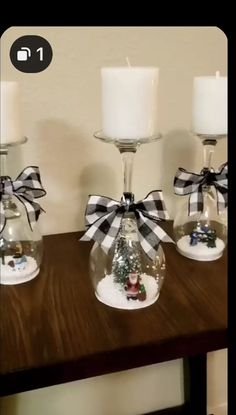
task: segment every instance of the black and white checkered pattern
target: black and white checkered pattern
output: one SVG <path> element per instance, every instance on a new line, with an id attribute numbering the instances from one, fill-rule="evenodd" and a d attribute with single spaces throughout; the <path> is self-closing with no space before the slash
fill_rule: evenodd
<path id="1" fill-rule="evenodd" d="M 1 176 L 0 179 L 0 234 L 3 230 L 6 222 L 4 210 L 3 195 L 14 195 L 25 207 L 30 227 L 33 228 L 40 214 L 43 210 L 38 203 L 35 202 L 34 199 L 44 196 L 46 192 L 43 187 L 41 181 L 39 169 L 37 166 L 29 166 L 24 169 L 18 176 L 14 182 L 9 176 Z"/>
<path id="2" fill-rule="evenodd" d="M 179 168 L 175 176 L 174 181 L 174 190 L 175 194 L 180 195 L 186 195 L 190 194 L 189 201 L 189 214 L 190 216 L 203 211 L 203 193 L 202 193 L 204 186 L 214 186 L 216 190 L 217 198 L 217 207 L 219 212 L 228 206 L 228 163 L 226 162 L 220 166 L 217 172 L 213 172 L 206 169 L 200 174 L 189 172 L 182 168 Z"/>
<path id="3" fill-rule="evenodd" d="M 134 212 L 137 219 L 138 231 L 138 235 L 142 248 L 151 259 L 155 258 L 157 249 L 160 241 L 167 242 L 174 242 L 157 223 L 159 221 L 169 219 L 165 206 L 161 191 L 151 191 L 145 199 L 136 203 L 131 201 L 130 205 L 123 201 L 118 202 L 104 196 L 94 195 L 90 196 L 86 209 L 85 215 L 87 231 L 80 240 L 85 241 L 93 240 L 99 243 L 106 253 L 108 252 L 117 236 L 121 226 L 121 222 L 125 212 L 129 211 Z"/>

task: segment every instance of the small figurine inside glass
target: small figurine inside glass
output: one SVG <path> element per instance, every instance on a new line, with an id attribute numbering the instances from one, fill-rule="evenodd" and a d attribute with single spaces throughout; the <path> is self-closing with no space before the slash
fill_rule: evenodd
<path id="1" fill-rule="evenodd" d="M 188 179 L 188 172 L 185 171 L 181 177 L 187 190 L 182 192 L 182 195 L 193 193 L 189 190 L 191 186 L 194 189 L 199 180 L 199 188 L 195 193 L 193 200 L 191 201 L 189 196 L 179 207 L 174 222 L 174 231 L 177 249 L 181 254 L 189 258 L 201 261 L 210 261 L 215 260 L 222 256 L 225 247 L 227 242 L 227 206 L 220 210 L 217 189 L 222 185 L 225 198 L 227 193 L 227 171 L 226 167 L 227 163 L 223 166 L 221 172 L 215 172 L 211 165 L 211 160 L 216 142 L 213 138 L 203 139 L 204 151 L 204 167 L 199 174 L 192 173 L 193 177 L 191 185 Z M 196 212 L 190 215 L 190 208 L 191 202 Z M 201 192 L 202 201 L 199 203 L 197 191 Z M 221 195 L 221 205 L 225 199 Z M 199 205 L 201 209 L 195 208 Z"/>

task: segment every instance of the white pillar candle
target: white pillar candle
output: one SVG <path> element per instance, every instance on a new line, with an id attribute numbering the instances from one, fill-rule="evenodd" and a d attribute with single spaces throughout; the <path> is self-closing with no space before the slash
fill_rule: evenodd
<path id="1" fill-rule="evenodd" d="M 101 68 L 102 84 L 102 124 L 103 134 L 111 138 L 124 139 L 136 139 L 153 136 L 158 132 L 158 126 L 157 122 L 158 118 L 157 104 L 158 82 L 158 77 L 159 69 L 154 67 L 115 67 L 111 68 Z"/>
<path id="2" fill-rule="evenodd" d="M 227 134 L 227 77 L 221 77 L 218 70 L 215 76 L 195 77 L 193 85 L 193 132 L 200 134 L 207 134 L 212 135 L 223 134 Z"/>
<path id="3" fill-rule="evenodd" d="M 1 141 L 0 139 L 1 144 L 8 144 L 22 140 L 22 133 L 20 111 L 20 105 L 19 86 L 17 82 L 1 81 Z"/>

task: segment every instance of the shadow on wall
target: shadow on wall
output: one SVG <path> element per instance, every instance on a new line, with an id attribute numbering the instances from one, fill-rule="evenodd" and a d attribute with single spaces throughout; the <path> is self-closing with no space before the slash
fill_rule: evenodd
<path id="1" fill-rule="evenodd" d="M 79 178 L 78 186 L 80 195 L 80 207 L 85 213 L 86 206 L 88 199 L 89 195 L 93 194 L 105 196 L 112 198 L 115 198 L 117 186 L 117 182 L 116 177 L 113 170 L 104 162 L 96 162 L 90 164 L 82 169 Z"/>
<path id="2" fill-rule="evenodd" d="M 38 135 L 35 141 L 34 146 L 38 156 L 43 183 L 47 192 L 44 202 L 44 206 L 47 214 L 44 219 L 43 233 L 51 233 L 75 231 L 79 226 L 80 207 L 79 202 L 79 196 L 78 179 L 81 166 L 88 157 L 91 145 L 90 140 L 82 133 L 68 124 L 57 119 L 49 120 L 45 120 L 38 125 Z"/>
<path id="3" fill-rule="evenodd" d="M 178 202 L 181 198 L 174 194 L 174 190 L 173 185 L 175 173 L 180 166 L 188 170 L 194 171 L 194 167 L 196 163 L 196 156 L 199 146 L 198 140 L 190 133 L 186 130 L 174 130 L 163 136 L 162 153 L 162 164 L 161 168 L 162 176 L 161 187 L 163 191 L 163 194 L 167 209 L 172 220 L 176 214 Z"/>
<path id="4" fill-rule="evenodd" d="M 94 162 L 94 159 L 98 158 L 100 150 L 96 151 L 96 144 L 93 137 L 88 136 L 70 125 L 57 119 L 45 120 L 38 125 L 38 135 L 33 144 L 32 152 L 36 152 L 40 167 L 43 184 L 47 192 L 43 205 L 46 212 L 42 222 L 42 230 L 43 234 L 67 232 L 80 230 L 84 229 L 84 213 L 89 194 L 94 193 L 110 196 L 114 195 L 115 181 L 114 173 L 105 161 L 100 163 Z"/>
<path id="5" fill-rule="evenodd" d="M 22 155 L 24 150 L 24 146 L 28 144 L 27 143 L 25 144 L 19 145 L 10 148 L 8 153 L 7 160 L 7 175 L 12 176 L 10 177 L 14 180 L 18 176 L 25 167 L 27 167 L 28 166 L 24 165 Z"/>

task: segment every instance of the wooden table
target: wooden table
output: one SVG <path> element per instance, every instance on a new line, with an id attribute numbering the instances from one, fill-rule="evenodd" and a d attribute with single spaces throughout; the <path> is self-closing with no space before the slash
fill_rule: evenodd
<path id="1" fill-rule="evenodd" d="M 141 310 L 127 311 L 115 309 L 102 304 L 96 299 L 88 272 L 88 260 L 91 244 L 86 242 L 78 242 L 81 232 L 44 236 L 44 259 L 39 276 L 26 284 L 11 286 L 1 286 L 1 302 L 0 391 L 1 396 L 76 380 L 184 357 L 185 404 L 180 407 L 158 412 L 156 414 L 177 414 L 206 415 L 206 353 L 227 347 L 227 254 L 214 262 L 199 262 L 188 259 L 178 254 L 173 244 L 164 244 L 167 264 L 167 275 L 160 297 L 154 305 Z M 165 227 L 171 229 L 173 223 L 166 223 Z"/>

